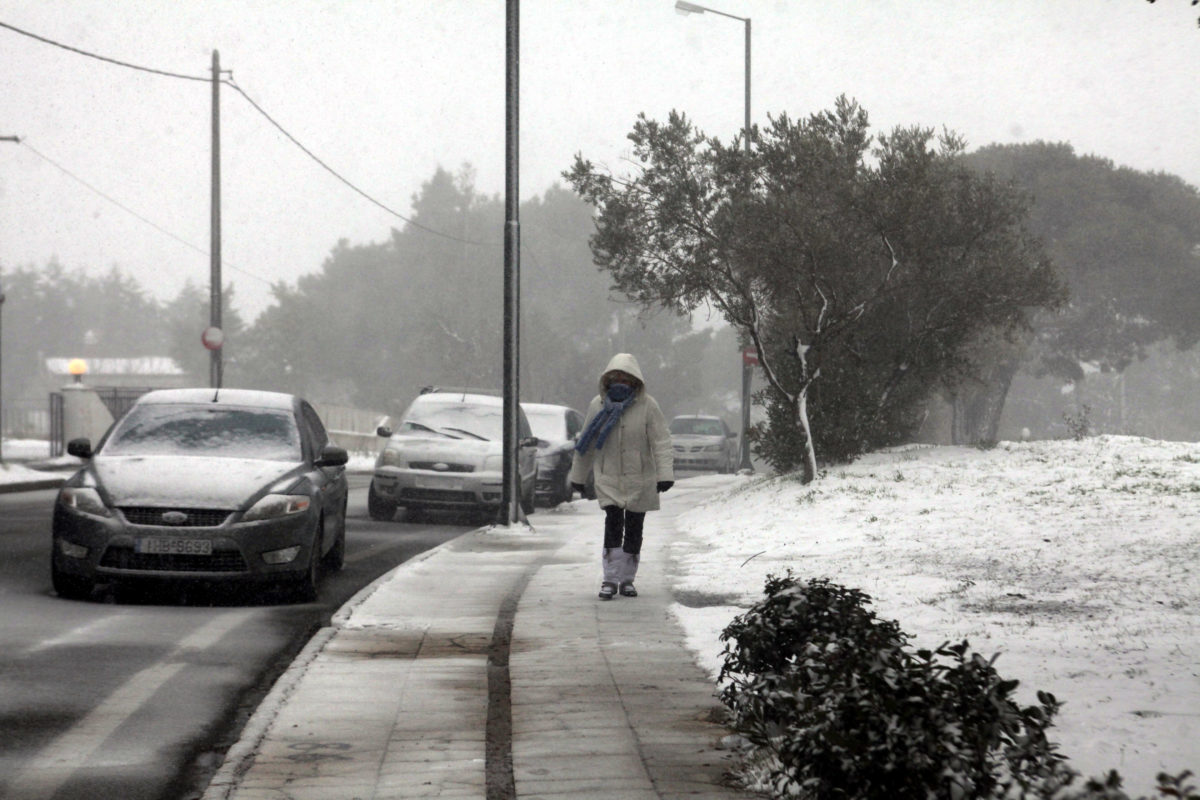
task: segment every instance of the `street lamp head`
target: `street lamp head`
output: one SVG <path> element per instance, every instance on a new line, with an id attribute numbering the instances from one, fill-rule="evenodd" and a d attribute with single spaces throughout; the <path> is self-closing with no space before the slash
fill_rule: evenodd
<path id="1" fill-rule="evenodd" d="M 681 0 L 677 0 L 675 4 L 675 10 L 682 15 L 685 15 L 695 13 L 704 13 L 707 9 L 701 6 Z"/>

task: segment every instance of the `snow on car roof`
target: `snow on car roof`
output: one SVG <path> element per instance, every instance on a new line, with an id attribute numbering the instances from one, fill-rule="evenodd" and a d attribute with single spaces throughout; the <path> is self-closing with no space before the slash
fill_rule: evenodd
<path id="1" fill-rule="evenodd" d="M 542 403 L 535 403 L 521 402 L 521 407 L 528 411 L 552 411 L 571 410 L 571 407 L 565 405 Z"/>
<path id="2" fill-rule="evenodd" d="M 457 404 L 464 402 L 469 402 L 481 405 L 503 405 L 503 399 L 498 396 L 466 392 L 446 391 L 435 391 L 419 395 L 414 402 L 426 403 Z"/>
<path id="3" fill-rule="evenodd" d="M 289 394 L 268 391 L 239 389 L 185 388 L 156 390 L 147 393 L 138 399 L 137 404 L 162 403 L 196 403 L 268 408 L 291 410 L 294 402 L 294 397 Z"/>

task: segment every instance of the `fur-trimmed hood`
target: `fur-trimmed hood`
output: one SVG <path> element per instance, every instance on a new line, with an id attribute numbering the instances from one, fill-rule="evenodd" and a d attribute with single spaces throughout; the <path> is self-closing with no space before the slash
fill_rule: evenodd
<path id="1" fill-rule="evenodd" d="M 629 374 L 637 379 L 640 385 L 634 388 L 645 389 L 645 381 L 636 358 L 630 353 L 618 353 L 612 357 L 599 379 L 599 391 L 602 396 L 606 389 L 605 378 L 610 372 L 619 371 Z"/>

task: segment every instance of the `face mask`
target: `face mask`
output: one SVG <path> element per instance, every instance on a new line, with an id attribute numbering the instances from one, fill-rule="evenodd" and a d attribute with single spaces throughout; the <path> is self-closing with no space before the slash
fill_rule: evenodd
<path id="1" fill-rule="evenodd" d="M 606 394 L 612 401 L 620 402 L 628 398 L 633 392 L 633 387 L 628 384 L 620 382 L 614 382 L 609 384 Z"/>

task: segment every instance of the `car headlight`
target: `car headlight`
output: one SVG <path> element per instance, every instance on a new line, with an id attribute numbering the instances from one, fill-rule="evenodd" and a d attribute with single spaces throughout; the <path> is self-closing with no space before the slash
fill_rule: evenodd
<path id="1" fill-rule="evenodd" d="M 404 466 L 404 460 L 400 451 L 396 448 L 386 447 L 379 455 L 377 466 L 389 466 L 400 467 Z"/>
<path id="2" fill-rule="evenodd" d="M 242 515 L 242 521 L 253 521 L 278 518 L 307 511 L 312 499 L 306 495 L 267 494 L 263 497 Z"/>
<path id="3" fill-rule="evenodd" d="M 483 462 L 483 471 L 502 471 L 504 459 L 502 454 L 490 455 L 486 456 Z"/>
<path id="4" fill-rule="evenodd" d="M 77 512 L 102 517 L 112 517 L 112 512 L 105 505 L 96 489 L 88 487 L 65 487 L 59 492 L 58 503 Z"/>

